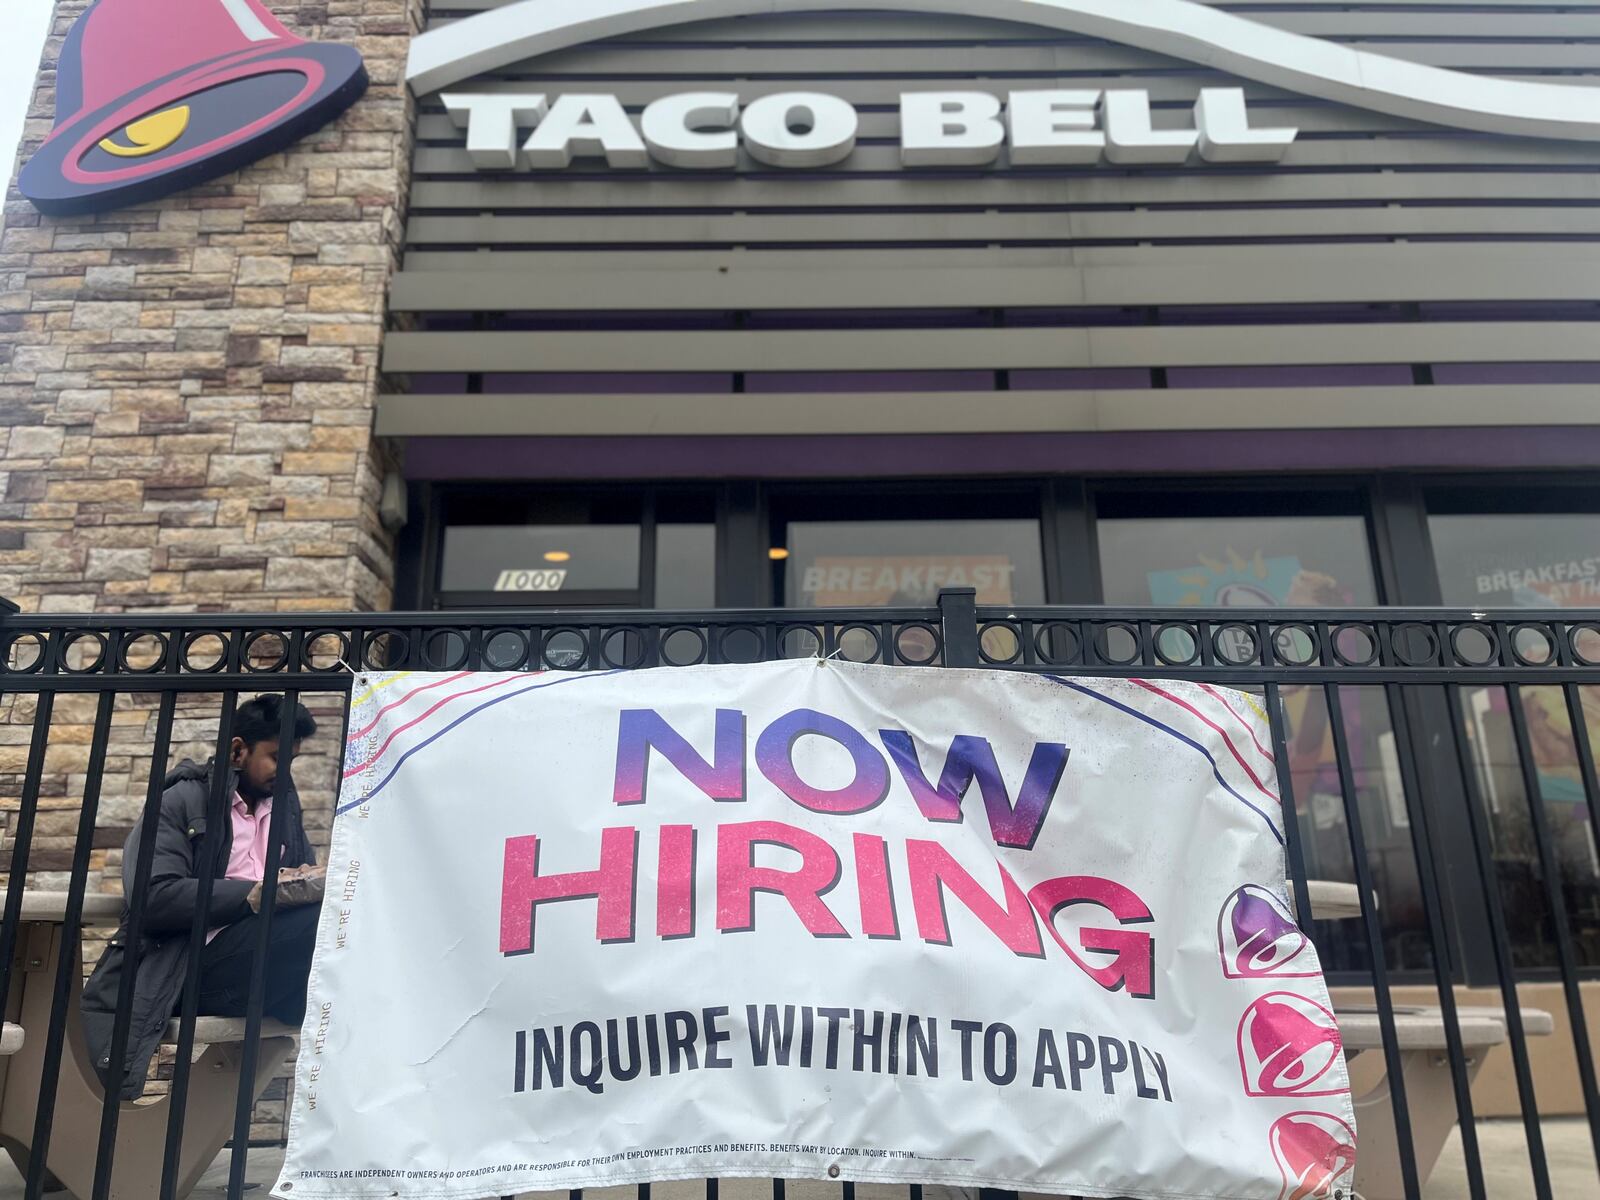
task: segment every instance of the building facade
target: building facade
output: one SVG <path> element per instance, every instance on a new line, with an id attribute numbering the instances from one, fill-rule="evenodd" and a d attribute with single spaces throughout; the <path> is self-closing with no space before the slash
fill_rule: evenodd
<path id="1" fill-rule="evenodd" d="M 1572 87 L 1572 113 L 1512 130 L 1419 119 L 1391 98 L 1289 84 L 1294 62 L 1240 67 L 1249 49 L 1187 57 L 1147 31 L 1120 38 L 1056 5 L 806 5 L 758 16 L 709 0 L 706 20 L 576 30 L 505 0 L 279 0 L 265 7 L 299 37 L 357 47 L 372 86 L 334 122 L 252 165 L 157 200 L 87 216 L 44 216 L 12 188 L 0 237 L 0 593 L 32 611 L 925 605 L 945 586 L 971 586 L 989 604 L 1600 607 L 1600 142 L 1575 132 L 1600 80 L 1600 4 L 1229 4 L 1225 13 L 1264 28 L 1480 80 Z M 1393 970 L 1427 978 L 1417 887 L 1384 694 L 1353 690 L 1349 723 Z M 1503 694 L 1471 695 L 1473 733 L 1522 966 L 1535 983 L 1553 955 Z M 1541 800 L 1553 820 L 1585 967 L 1600 973 L 1600 865 L 1565 712 L 1532 689 Z M 1292 697 L 1293 769 L 1313 870 L 1337 879 L 1350 873 L 1325 712 L 1313 692 Z M 119 719 L 103 864 L 110 871 L 142 797 L 148 715 L 131 704 Z M 57 64 L 85 0 L 59 0 L 20 157 L 34 155 L 58 108 Z M 40 831 L 70 846 L 76 758 L 59 737 L 51 761 L 60 810 Z M 1461 982 L 1490 978 L 1468 896 L 1456 895 Z M 471 29 L 490 16 L 540 53 L 477 53 Z M 332 787 L 332 737 L 302 769 L 303 788 Z M 1353 935 L 1329 965 L 1358 981 L 1366 951 Z M 26 743 L 0 744 L 0 771 L 19 772 Z M 58 729 L 90 713 L 62 698 Z"/>

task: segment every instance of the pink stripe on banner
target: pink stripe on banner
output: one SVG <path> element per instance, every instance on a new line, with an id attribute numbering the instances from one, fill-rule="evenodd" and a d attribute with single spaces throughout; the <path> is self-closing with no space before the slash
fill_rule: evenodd
<path id="1" fill-rule="evenodd" d="M 1200 688 L 1215 699 L 1245 730 L 1255 747 L 1266 759 L 1270 763 L 1275 763 L 1275 755 L 1261 745 L 1255 734 L 1252 724 L 1240 716 L 1223 695 L 1204 682 L 1197 684 Z"/>
<path id="2" fill-rule="evenodd" d="M 342 778 L 349 779 L 379 760 L 397 736 L 425 720 L 445 705 L 456 699 L 476 694 L 514 682 L 528 679 L 531 673 L 519 673 L 491 683 L 452 694 L 438 701 L 423 713 L 395 729 L 369 759 L 346 770 Z"/>
<path id="3" fill-rule="evenodd" d="M 1219 735 L 1236 761 L 1260 792 L 1277 803 L 1281 803 L 1278 797 L 1264 786 L 1241 755 L 1225 731 L 1209 718 L 1186 702 L 1142 679 L 1133 679 L 1132 682 L 1145 689 L 1174 703 L 1189 712 Z"/>
<path id="4" fill-rule="evenodd" d="M 380 719 L 387 713 L 420 693 L 455 682 L 466 676 L 470 672 L 462 671 L 416 688 L 381 708 L 369 723 L 360 729 L 352 732 L 348 735 L 348 739 L 363 737 L 374 728 Z"/>

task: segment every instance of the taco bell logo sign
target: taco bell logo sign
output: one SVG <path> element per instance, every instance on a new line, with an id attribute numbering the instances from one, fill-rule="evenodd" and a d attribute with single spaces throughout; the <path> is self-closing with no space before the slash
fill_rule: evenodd
<path id="1" fill-rule="evenodd" d="M 1344 1069 L 1341 1042 L 1334 1014 L 1314 1001 L 1294 993 L 1280 991 L 1261 996 L 1246 1009 L 1238 1026 L 1237 1045 L 1245 1092 L 1252 1096 L 1314 1096 L 1340 1094 L 1350 1089 Z"/>
<path id="2" fill-rule="evenodd" d="M 232 171 L 285 147 L 333 119 L 364 92 L 368 79 L 360 54 L 350 46 L 304 41 L 284 28 L 260 0 L 96 0 L 71 27 L 59 58 L 55 123 L 51 133 L 19 173 L 18 188 L 41 211 L 52 214 L 90 213 L 147 201 Z"/>
<path id="3" fill-rule="evenodd" d="M 1282 1173 L 1283 1183 L 1278 1200 L 1329 1200 L 1336 1192 L 1351 1195 L 1356 1155 L 1354 1131 L 1342 1120 L 1330 1114 L 1306 1111 L 1290 1113 L 1276 1121 L 1268 1132 L 1272 1151 Z"/>
<path id="4" fill-rule="evenodd" d="M 1218 916 L 1218 940 L 1223 974 L 1230 979 L 1265 977 L 1301 978 L 1319 974 L 1316 962 L 1306 953 L 1308 942 L 1281 901 L 1266 889 L 1255 885 L 1247 885 L 1230 895 Z"/>

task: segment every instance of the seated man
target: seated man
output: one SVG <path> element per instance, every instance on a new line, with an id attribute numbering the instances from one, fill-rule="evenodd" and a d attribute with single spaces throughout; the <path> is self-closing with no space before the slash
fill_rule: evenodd
<path id="1" fill-rule="evenodd" d="M 83 989 L 82 1006 L 87 1046 L 104 1083 L 131 1100 L 142 1094 L 148 1066 L 168 1021 L 178 1010 L 189 966 L 189 940 L 198 900 L 214 762 L 199 765 L 187 759 L 167 774 L 143 915 L 142 948 L 133 985 L 132 1015 L 125 1061 L 113 1070 L 110 1049 L 127 939 L 127 915 Z M 259 915 L 277 772 L 283 697 L 265 694 L 237 707 L 227 764 L 228 824 L 220 831 L 210 872 L 214 881 L 205 917 L 206 933 L 200 952 L 199 1012 L 204 1015 L 245 1016 L 252 964 L 261 919 Z M 280 825 L 281 848 L 278 898 L 270 925 L 265 974 L 264 1013 L 294 1026 L 302 1022 L 323 879 L 304 831 L 299 799 L 291 781 Z M 125 897 L 133 889 L 142 833 L 137 825 L 126 841 L 122 866 Z M 317 728 L 305 706 L 298 706 L 294 721 L 295 754 Z"/>

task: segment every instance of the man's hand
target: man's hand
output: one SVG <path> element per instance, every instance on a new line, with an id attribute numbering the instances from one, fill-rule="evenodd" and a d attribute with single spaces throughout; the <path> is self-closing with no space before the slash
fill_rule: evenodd
<path id="1" fill-rule="evenodd" d="M 312 904 L 320 904 L 325 891 L 326 868 L 307 866 L 279 870 L 276 903 L 278 907 L 294 907 Z M 257 883 L 252 888 L 246 900 L 253 912 L 260 913 L 263 890 L 263 883 Z"/>

